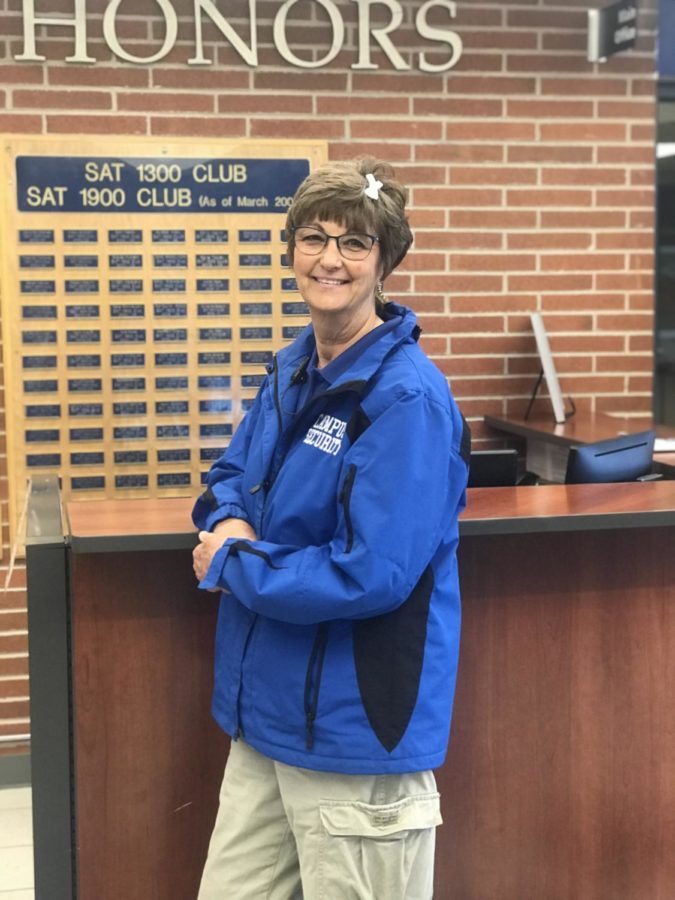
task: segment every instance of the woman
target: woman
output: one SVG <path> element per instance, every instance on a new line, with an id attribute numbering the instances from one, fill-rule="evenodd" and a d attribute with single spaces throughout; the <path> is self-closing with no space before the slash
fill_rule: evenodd
<path id="1" fill-rule="evenodd" d="M 432 897 L 435 828 L 441 821 L 433 770 L 445 758 L 457 664 L 460 612 L 456 558 L 458 515 L 465 503 L 469 434 L 443 377 L 417 346 L 419 331 L 412 311 L 384 300 L 381 283 L 402 260 L 413 240 L 405 214 L 405 193 L 388 165 L 369 158 L 350 163 L 331 163 L 310 174 L 297 190 L 287 221 L 288 249 L 299 290 L 310 310 L 311 325 L 276 356 L 258 396 L 227 450 L 209 473 L 207 490 L 195 506 L 194 521 L 202 531 L 193 564 L 203 589 L 221 589 L 213 713 L 233 739 L 200 892 L 201 900 L 244 898 L 373 898 L 389 900 Z"/>

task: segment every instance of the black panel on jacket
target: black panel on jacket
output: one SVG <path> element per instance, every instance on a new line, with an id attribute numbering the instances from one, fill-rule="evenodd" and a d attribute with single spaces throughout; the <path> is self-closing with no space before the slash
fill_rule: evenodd
<path id="1" fill-rule="evenodd" d="M 388 752 L 392 752 L 401 740 L 407 728 L 416 703 L 423 664 L 429 606 L 434 583 L 433 571 L 429 564 L 407 600 L 398 608 L 384 615 L 355 622 L 353 628 L 353 642 L 357 678 L 363 704 L 369 721 L 378 739 Z"/>

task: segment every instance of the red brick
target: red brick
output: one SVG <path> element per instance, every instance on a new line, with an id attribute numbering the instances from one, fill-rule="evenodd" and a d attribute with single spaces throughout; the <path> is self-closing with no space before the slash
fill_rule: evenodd
<path id="1" fill-rule="evenodd" d="M 423 332 L 420 340 L 420 344 L 425 353 L 430 356 L 437 355 L 444 355 L 447 353 L 448 345 L 447 337 L 426 336 Z M 416 309 L 416 301 L 411 303 L 411 308 Z"/>
<path id="2" fill-rule="evenodd" d="M 577 118 L 591 117 L 595 115 L 593 101 L 556 101 L 548 99 L 526 100 L 507 100 L 507 118 L 530 118 L 534 119 Z"/>
<path id="3" fill-rule="evenodd" d="M 451 254 L 450 259 L 450 271 L 508 272 L 519 271 L 528 271 L 536 269 L 536 257 L 531 254 L 510 254 L 493 254 L 489 255 L 481 254 Z"/>
<path id="4" fill-rule="evenodd" d="M 463 120 L 446 123 L 446 140 L 451 141 L 487 140 L 492 141 L 531 141 L 535 139 L 535 123 L 496 121 L 475 122 Z"/>
<path id="5" fill-rule="evenodd" d="M 601 233 L 596 236 L 597 249 L 650 249 L 653 245 L 654 237 L 651 232 L 628 231 L 617 232 Z"/>
<path id="6" fill-rule="evenodd" d="M 475 210 L 451 209 L 449 213 L 450 226 L 464 228 L 482 228 L 487 229 L 494 228 L 503 231 L 513 228 L 535 228 L 537 221 L 537 215 L 535 211 L 507 210 L 503 209 L 495 210 Z"/>
<path id="7" fill-rule="evenodd" d="M 468 74 L 459 73 L 455 71 L 448 80 L 447 89 L 447 95 L 455 96 L 478 95 L 484 97 L 509 97 L 515 95 L 535 95 L 537 88 L 536 78 L 529 77 L 507 76 L 502 73 L 495 75 L 484 75 L 479 72 Z"/>
<path id="8" fill-rule="evenodd" d="M 507 243 L 508 249 L 520 250 L 525 249 L 590 249 L 592 245 L 592 236 L 587 233 L 572 233 L 559 232 L 552 234 L 539 231 L 535 233 L 515 233 L 507 235 Z"/>
<path id="9" fill-rule="evenodd" d="M 570 30 L 585 32 L 587 27 L 587 18 L 582 10 L 576 11 L 530 10 L 509 9 L 507 13 L 507 27 L 538 28 L 538 29 L 559 31 Z"/>
<path id="10" fill-rule="evenodd" d="M 651 189 L 643 189 L 609 190 L 598 190 L 596 197 L 598 206 L 620 206 L 624 208 L 633 206 L 652 207 L 654 200 L 654 191 Z"/>
<path id="11" fill-rule="evenodd" d="M 502 201 L 502 193 L 499 189 L 459 188 L 418 188 L 414 190 L 414 205 L 419 206 L 440 206 L 452 208 L 467 206 L 473 207 L 482 206 L 500 206 Z"/>
<path id="12" fill-rule="evenodd" d="M 7 113 L 0 113 L 0 133 L 4 132 L 10 134 L 34 134 L 39 133 L 42 129 L 42 119 L 41 115 L 34 115 Z"/>
<path id="13" fill-rule="evenodd" d="M 614 372 L 624 374 L 632 372 L 652 372 L 653 364 L 651 356 L 632 356 L 625 354 L 620 355 L 614 355 L 598 356 L 596 360 L 596 367 L 598 372 Z"/>
<path id="14" fill-rule="evenodd" d="M 107 91 L 73 91 L 51 90 L 17 90 L 13 91 L 13 103 L 15 108 L 36 108 L 41 110 L 52 109 L 63 109 L 76 110 L 87 109 L 110 110 L 112 106 L 112 95 Z"/>
<path id="15" fill-rule="evenodd" d="M 28 657 L 26 656 L 0 658 L 0 678 L 24 676 L 28 677 Z M 2 693 L 2 689 L 0 686 L 0 696 Z"/>
<path id="16" fill-rule="evenodd" d="M 415 98 L 413 102 L 413 111 L 415 115 L 422 116 L 464 117 L 473 116 L 482 118 L 493 117 L 499 117 L 503 115 L 503 103 L 502 99 L 448 98 Z"/>
<path id="17" fill-rule="evenodd" d="M 117 94 L 117 106 L 120 111 L 153 112 L 164 112 L 169 114 L 181 112 L 190 112 L 213 113 L 214 109 L 215 98 L 207 94 L 199 93 L 175 92 L 169 93 L 141 91 L 143 92 L 126 93 L 122 92 Z"/>
<path id="18" fill-rule="evenodd" d="M 350 124 L 351 137 L 355 139 L 374 138 L 378 140 L 405 140 L 409 142 L 420 141 L 433 141 L 440 140 L 442 136 L 443 123 L 426 120 L 422 121 L 408 120 L 391 121 L 381 120 L 374 121 L 353 119 Z M 296 134 L 302 133 L 299 130 Z"/>
<path id="19" fill-rule="evenodd" d="M 607 147 L 601 146 L 597 148 L 597 159 L 599 164 L 607 163 L 612 164 L 640 164 L 652 166 L 654 161 L 654 147 L 635 147 L 626 145 L 626 146 Z"/>
<path id="20" fill-rule="evenodd" d="M 251 137 L 276 138 L 297 138 L 300 134 L 307 140 L 316 138 L 326 140 L 330 139 L 334 140 L 344 135 L 345 123 L 341 121 L 312 119 L 300 122 L 296 119 L 265 119 L 253 119 L 250 124 L 250 133 Z"/>
<path id="21" fill-rule="evenodd" d="M 505 333 L 505 321 L 503 316 L 478 316 L 474 315 L 460 316 L 440 316 L 420 315 L 419 321 L 422 328 L 428 333 L 447 333 L 451 334 L 472 333 Z"/>
<path id="22" fill-rule="evenodd" d="M 653 328 L 653 315 L 647 313 L 623 314 L 617 313 L 605 315 L 601 313 L 597 317 L 597 327 L 599 330 L 612 331 L 622 331 L 635 333 L 641 331 L 647 331 L 651 332 Z"/>
<path id="23" fill-rule="evenodd" d="M 43 71 L 42 64 L 36 63 L 11 64 L 13 63 L 4 63 L 0 64 L 0 83 L 7 84 L 41 84 L 43 81 Z"/>
<path id="24" fill-rule="evenodd" d="M 445 184 L 447 181 L 445 167 L 436 165 L 400 165 L 396 167 L 397 177 L 405 184 L 429 185 L 432 184 Z"/>
<path id="25" fill-rule="evenodd" d="M 543 206 L 570 207 L 580 206 L 585 207 L 591 206 L 593 202 L 593 195 L 591 191 L 573 190 L 533 190 L 508 190 L 507 195 L 507 206 L 527 207 L 528 206 L 539 207 Z"/>
<path id="26" fill-rule="evenodd" d="M 295 96 L 287 94 L 267 95 L 256 93 L 236 94 L 229 92 L 218 97 L 218 112 L 227 114 L 233 112 L 240 114 L 255 114 L 259 113 L 282 114 L 290 113 L 311 115 L 313 105 L 311 96 Z"/>
<path id="27" fill-rule="evenodd" d="M 593 286 L 593 276 L 588 274 L 570 273 L 562 275 L 542 274 L 538 273 L 527 275 L 516 275 L 510 274 L 508 278 L 508 291 L 581 291 L 590 290 Z"/>
<path id="28" fill-rule="evenodd" d="M 453 376 L 480 375 L 487 376 L 504 374 L 504 370 L 505 362 L 504 358 L 497 356 L 487 356 L 485 357 L 454 357 L 446 360 L 443 369 L 445 374 Z"/>
<path id="29" fill-rule="evenodd" d="M 122 66 L 118 67 L 104 66 L 63 65 L 46 68 L 49 85 L 72 85 L 80 88 L 86 86 L 107 87 L 146 88 L 150 86 L 150 73 L 148 69 L 140 67 Z M 161 86 L 161 79 L 168 70 L 157 69 L 153 74 L 153 80 L 156 86 Z M 189 77 L 191 72 L 187 71 L 185 75 Z"/>
<path id="30" fill-rule="evenodd" d="M 502 162 L 504 158 L 504 150 L 501 145 L 459 144 L 442 142 L 437 144 L 419 145 L 416 149 L 416 157 L 417 161 L 460 162 Z"/>
<path id="31" fill-rule="evenodd" d="M 502 292 L 502 276 L 493 275 L 447 274 L 445 275 L 415 275 L 415 290 L 423 292 L 430 292 L 467 293 L 493 291 L 497 293 Z"/>
<path id="32" fill-rule="evenodd" d="M 490 336 L 452 337 L 450 341 L 452 355 L 485 354 L 496 354 L 504 356 L 526 352 L 531 342 L 531 337 L 504 335 Z"/>
<path id="33" fill-rule="evenodd" d="M 641 141 L 654 143 L 655 139 L 655 124 L 636 124 L 631 126 L 630 131 L 630 137 L 631 141 Z"/>
<path id="34" fill-rule="evenodd" d="M 629 352 L 644 352 L 651 353 L 653 350 L 653 335 L 641 334 L 631 335 L 629 338 L 628 348 Z"/>
<path id="35" fill-rule="evenodd" d="M 502 51 L 512 49 L 535 50 L 537 46 L 537 33 L 530 31 L 521 31 L 501 29 L 484 31 L 474 31 L 462 28 L 462 35 L 464 42 L 475 48 L 497 49 Z"/>
<path id="36" fill-rule="evenodd" d="M 524 54 L 520 55 L 508 54 L 506 58 L 506 64 L 508 72 L 525 72 L 550 74 L 552 67 L 550 58 L 546 54 L 531 55 Z M 555 60 L 555 69 L 561 73 L 588 73 L 590 66 L 579 54 L 572 56 L 558 56 Z M 585 42 L 579 42 L 579 46 L 585 46 Z"/>
<path id="37" fill-rule="evenodd" d="M 543 168 L 542 173 L 542 183 L 550 185 L 586 185 L 590 186 L 611 184 L 624 186 L 626 182 L 626 172 L 622 169 L 613 169 L 609 168 L 601 169 L 597 166 L 585 168 L 579 166 L 567 168 Z"/>
<path id="38" fill-rule="evenodd" d="M 655 174 L 652 168 L 647 169 L 631 170 L 630 172 L 630 183 L 631 187 L 646 186 L 653 186 L 655 178 Z"/>
<path id="39" fill-rule="evenodd" d="M 410 100 L 406 97 L 388 97 L 385 104 L 379 97 L 370 97 L 349 95 L 345 96 L 324 96 L 318 95 L 316 99 L 318 115 L 371 116 L 391 116 L 396 114 L 405 115 L 410 114 Z M 308 95 L 307 100 L 311 99 Z"/>
<path id="40" fill-rule="evenodd" d="M 598 115 L 603 118 L 617 118 L 623 120 L 627 119 L 648 118 L 655 116 L 655 102 L 628 100 L 624 100 L 617 101 L 600 101 L 598 105 Z"/>
<path id="41" fill-rule="evenodd" d="M 471 312 L 481 313 L 488 312 L 500 313 L 529 312 L 537 310 L 537 299 L 535 295 L 521 295 L 506 294 L 497 296 L 493 295 L 482 296 L 478 295 L 453 297 L 450 302 L 451 311 L 457 313 L 462 312 L 466 313 Z"/>
<path id="42" fill-rule="evenodd" d="M 134 134 L 141 135 L 147 133 L 147 119 L 141 116 L 101 115 L 79 116 L 71 114 L 67 115 L 46 115 L 47 133 L 70 134 L 76 133 L 85 134 Z"/>
<path id="43" fill-rule="evenodd" d="M 523 146 L 509 146 L 508 151 L 508 161 L 516 163 L 529 162 L 545 163 L 549 162 L 566 163 L 590 163 L 593 159 L 593 147 L 531 145 Z"/>
<path id="44" fill-rule="evenodd" d="M 410 272 L 421 271 L 433 271 L 444 270 L 446 267 L 445 255 L 441 253 L 426 253 L 418 251 L 409 252 L 401 267 L 402 270 Z"/>
<path id="45" fill-rule="evenodd" d="M 461 249 L 468 250 L 472 249 L 479 250 L 491 249 L 495 250 L 504 249 L 503 237 L 500 233 L 478 232 L 460 232 L 447 231 L 423 238 L 424 243 L 432 243 L 436 249 Z"/>
<path id="46" fill-rule="evenodd" d="M 621 254 L 603 254 L 590 252 L 583 254 L 549 254 L 542 256 L 541 263 L 542 271 L 548 272 L 553 271 L 591 271 L 623 269 L 625 265 L 625 257 Z"/>
<path id="47" fill-rule="evenodd" d="M 213 90 L 217 91 L 250 89 L 250 77 L 249 72 L 239 70 L 229 71 L 221 69 L 215 70 L 210 69 L 176 68 L 164 68 L 158 67 L 153 69 L 152 77 L 153 81 L 153 87 L 183 90 Z"/>
<path id="48" fill-rule="evenodd" d="M 637 273 L 627 272 L 625 273 L 599 273 L 596 277 L 596 287 L 601 290 L 640 290 L 651 289 L 653 282 L 653 275 L 650 273 Z"/>
<path id="49" fill-rule="evenodd" d="M 590 121 L 588 122 L 574 122 L 550 124 L 542 123 L 539 127 L 541 140 L 548 141 L 569 143 L 574 142 L 585 142 L 592 143 L 605 141 L 610 142 L 623 142 L 626 138 L 626 128 L 625 124 Z"/>
<path id="50" fill-rule="evenodd" d="M 153 135 L 195 137 L 199 136 L 210 137 L 243 137 L 246 132 L 245 120 L 238 118 L 214 117 L 204 117 L 152 116 L 150 120 L 150 130 Z"/>
<path id="51" fill-rule="evenodd" d="M 450 169 L 450 182 L 454 185 L 493 185 L 536 184 L 538 174 L 536 168 L 501 167 L 474 167 L 453 165 Z"/>
<path id="52" fill-rule="evenodd" d="M 336 161 L 341 160 L 350 160 L 362 155 L 372 155 L 373 151 L 373 142 L 367 142 L 358 143 L 353 141 L 347 142 L 341 140 L 329 144 L 329 158 Z M 386 146 L 386 156 L 388 161 L 392 163 L 412 160 L 412 155 L 411 146 L 403 142 L 399 143 L 392 142 Z"/>
<path id="53" fill-rule="evenodd" d="M 640 310 L 653 311 L 654 307 L 654 296 L 650 293 L 639 293 L 637 294 L 630 294 L 628 298 L 628 308 L 632 311 L 636 311 Z"/>
<path id="54" fill-rule="evenodd" d="M 614 228 L 626 226 L 626 215 L 623 211 L 593 210 L 575 210 L 573 211 L 541 211 L 541 228 L 576 228 L 580 229 L 589 228 Z"/>
<path id="55" fill-rule="evenodd" d="M 585 352 L 596 355 L 602 353 L 621 353 L 624 349 L 624 337 L 619 335 L 599 335 L 594 333 L 587 335 L 576 335 L 572 336 L 554 335 L 550 337 L 550 343 L 553 352 L 566 353 L 564 352 L 579 353 Z"/>
<path id="56" fill-rule="evenodd" d="M 540 83 L 540 91 L 542 95 L 548 94 L 555 95 L 569 95 L 573 96 L 582 95 L 586 97 L 611 96 L 626 96 L 628 86 L 624 79 L 593 77 L 589 78 L 577 77 L 570 78 L 544 77 Z"/>
<path id="57" fill-rule="evenodd" d="M 445 210 L 441 209 L 429 209 L 411 208 L 409 214 L 409 221 L 414 233 L 419 229 L 426 228 L 443 228 L 445 225 Z"/>
<path id="58" fill-rule="evenodd" d="M 356 72 L 352 73 L 352 91 L 356 93 L 360 92 L 380 94 L 391 93 L 408 96 L 418 94 L 426 95 L 432 93 L 439 93 L 443 92 L 444 79 L 443 75 L 436 75 L 417 72 L 406 74 L 399 72 L 381 71 L 366 73 Z M 306 74 L 301 76 L 306 85 Z M 342 89 L 346 89 L 346 84 Z"/>
<path id="59" fill-rule="evenodd" d="M 626 303 L 625 293 L 608 293 L 604 294 L 594 291 L 591 293 L 585 292 L 577 296 L 568 293 L 562 294 L 545 294 L 542 299 L 542 311 L 571 311 L 592 309 L 597 310 L 624 310 Z"/>

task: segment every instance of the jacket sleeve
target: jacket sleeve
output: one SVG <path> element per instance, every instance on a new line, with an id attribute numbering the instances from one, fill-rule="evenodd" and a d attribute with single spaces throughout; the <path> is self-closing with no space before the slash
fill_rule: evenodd
<path id="1" fill-rule="evenodd" d="M 409 391 L 402 395 L 366 429 L 344 457 L 340 479 L 336 531 L 329 544 L 299 548 L 262 541 L 227 540 L 217 552 L 200 587 L 224 587 L 253 612 L 292 623 L 309 624 L 335 619 L 372 617 L 393 610 L 408 597 L 442 541 L 457 538 L 457 518 L 464 502 L 468 466 L 459 454 L 461 417 L 451 408 L 419 392 Z M 351 485 L 349 498 L 345 486 Z"/>
<path id="2" fill-rule="evenodd" d="M 248 521 L 248 514 L 246 510 L 242 493 L 242 483 L 244 468 L 252 434 L 259 418 L 262 392 L 261 388 L 251 408 L 238 427 L 233 438 L 225 452 L 213 466 L 209 472 L 204 493 L 198 498 L 192 512 L 192 519 L 197 529 L 210 531 L 219 521 L 229 518 L 240 518 Z"/>

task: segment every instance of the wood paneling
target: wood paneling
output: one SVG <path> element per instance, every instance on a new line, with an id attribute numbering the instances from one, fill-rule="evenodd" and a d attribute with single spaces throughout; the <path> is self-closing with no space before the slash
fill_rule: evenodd
<path id="1" fill-rule="evenodd" d="M 227 740 L 211 718 L 209 709 L 217 596 L 196 590 L 189 551 L 148 553 L 73 555 L 72 562 L 73 670 L 74 679 L 77 830 L 80 900 L 190 900 L 195 897 L 217 805 L 218 789 L 227 752 Z"/>
<path id="2" fill-rule="evenodd" d="M 438 774 L 445 824 L 439 831 L 436 897 L 457 900 L 648 900 L 670 900 L 675 894 L 675 756 L 672 745 L 675 732 L 675 559 L 673 552 L 673 528 L 550 535 L 466 538 L 460 548 L 464 618 L 458 686 L 448 760 Z"/>

